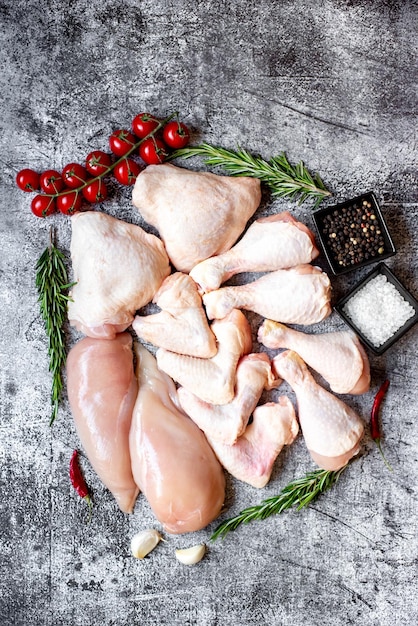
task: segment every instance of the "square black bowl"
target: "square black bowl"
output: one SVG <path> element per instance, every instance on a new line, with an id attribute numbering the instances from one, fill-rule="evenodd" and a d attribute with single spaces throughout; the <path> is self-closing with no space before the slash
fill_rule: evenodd
<path id="1" fill-rule="evenodd" d="M 344 297 L 336 304 L 334 308 L 342 318 L 355 332 L 363 343 L 376 355 L 381 355 L 389 348 L 413 326 L 418 320 L 418 302 L 391 271 L 385 263 L 381 262 L 378 266 L 363 279 Z M 397 290 L 404 300 L 408 302 L 414 309 L 415 313 L 399 328 L 390 337 L 387 341 L 379 346 L 374 345 L 364 334 L 362 330 L 353 321 L 344 310 L 344 308 L 348 301 L 368 283 L 380 274 L 386 276 L 388 282 L 392 284 Z M 370 311 L 370 315 L 377 325 L 382 311 L 378 308 Z"/>
<path id="2" fill-rule="evenodd" d="M 396 250 L 377 200 L 373 192 L 368 192 L 341 203 L 313 211 L 313 217 L 319 241 L 329 265 L 334 275 L 338 275 L 387 259 L 395 254 Z"/>

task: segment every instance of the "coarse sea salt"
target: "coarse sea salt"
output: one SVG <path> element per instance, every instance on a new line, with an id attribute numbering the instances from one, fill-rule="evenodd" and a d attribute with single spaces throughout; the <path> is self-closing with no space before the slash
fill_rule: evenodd
<path id="1" fill-rule="evenodd" d="M 375 346 L 379 347 L 391 338 L 415 313 L 414 307 L 404 299 L 395 286 L 383 274 L 379 275 L 367 282 L 365 286 L 358 290 L 346 303 L 343 308 L 344 313 L 348 316 L 363 335 Z"/>

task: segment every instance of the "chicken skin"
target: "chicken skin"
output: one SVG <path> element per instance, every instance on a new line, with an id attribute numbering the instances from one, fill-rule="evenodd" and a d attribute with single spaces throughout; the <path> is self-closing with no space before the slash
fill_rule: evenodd
<path id="1" fill-rule="evenodd" d="M 332 391 L 341 394 L 362 394 L 368 391 L 370 387 L 370 369 L 368 357 L 357 336 L 352 331 L 338 331 L 319 334 L 309 334 L 289 328 L 282 324 L 269 320 L 265 320 L 258 330 L 258 341 L 268 348 L 276 349 L 285 348 L 297 352 L 307 365 L 320 374 L 329 384 Z"/>
<path id="2" fill-rule="evenodd" d="M 360 442 L 364 432 L 364 426 L 362 421 L 355 411 L 349 407 L 340 399 L 316 383 L 304 362 L 298 354 L 288 350 L 277 355 L 273 360 L 273 370 L 292 387 L 296 395 L 299 421 L 306 445 L 313 459 L 318 466 L 326 470 L 337 470 L 344 466 L 360 449 Z"/>
<path id="3" fill-rule="evenodd" d="M 284 445 L 290 445 L 297 436 L 299 428 L 293 407 L 289 399 L 282 395 L 277 403 L 271 402 L 256 407 L 253 414 L 253 419 L 244 432 L 233 445 L 227 445 L 208 437 L 209 441 L 219 460 L 224 467 L 232 476 L 257 488 L 263 488 L 270 479 L 274 464 Z"/>
<path id="4" fill-rule="evenodd" d="M 205 401 L 214 404 L 227 404 L 233 400 L 237 365 L 242 355 L 250 353 L 252 348 L 252 339 L 250 325 L 242 312 L 234 309 L 223 319 L 215 322 L 210 326 L 217 340 L 218 349 L 215 356 L 210 359 L 201 359 L 160 349 L 156 353 L 158 367 L 186 389 Z"/>
<path id="5" fill-rule="evenodd" d="M 132 325 L 138 337 L 155 345 L 177 353 L 203 358 L 210 358 L 217 353 L 216 338 L 210 329 L 202 303 L 201 297 L 198 293 L 196 284 L 189 275 L 177 272 L 165 279 L 162 285 L 155 295 L 153 300 L 162 310 L 158 313 L 146 316 L 136 316 Z"/>
<path id="6" fill-rule="evenodd" d="M 133 203 L 146 221 L 157 229 L 165 245 L 169 258 L 177 270 L 187 273 L 199 262 L 211 256 L 225 252 L 232 246 L 244 230 L 247 222 L 257 209 L 261 199 L 260 181 L 256 178 L 220 176 L 206 172 L 195 172 L 169 164 L 147 166 L 137 177 L 133 191 Z"/>
<path id="7" fill-rule="evenodd" d="M 321 321 L 331 313 L 330 298 L 331 287 L 328 276 L 318 268 L 308 264 L 303 264 L 290 269 L 283 269 L 268 273 L 253 282 L 238 286 L 224 287 L 208 293 L 203 296 L 203 301 L 209 319 L 222 319 L 233 309 L 238 309 L 242 308 L 256 313 L 271 320 L 304 325 L 311 324 Z"/>
<path id="8" fill-rule="evenodd" d="M 141 228 L 96 211 L 75 213 L 71 218 L 72 229 L 71 252 L 74 280 L 75 284 L 70 293 L 71 299 L 68 305 L 68 315 L 70 323 L 86 335 L 93 337 L 114 338 L 116 334 L 126 329 L 133 321 L 135 311 L 150 302 L 166 276 L 170 273 L 169 261 L 162 242 L 155 236 L 147 233 Z"/>
<path id="9" fill-rule="evenodd" d="M 240 240 L 230 250 L 201 262 L 193 268 L 190 274 L 199 286 L 199 291 L 203 293 L 218 289 L 220 285 L 234 275 L 243 272 L 266 272 L 291 267 L 302 264 L 309 263 L 318 256 L 319 252 L 316 246 L 313 233 L 303 224 L 294 219 L 288 212 L 278 214 L 256 220 L 248 229 Z"/>
<path id="10" fill-rule="evenodd" d="M 183 409 L 193 420 L 211 441 L 215 440 L 230 445 L 234 443 L 244 433 L 251 415 L 257 404 L 264 389 L 271 389 L 274 382 L 274 377 L 272 373 L 269 359 L 266 354 L 251 354 L 241 357 L 236 372 L 235 394 L 231 402 L 221 405 L 217 405 L 205 402 L 189 391 L 181 387 L 178 390 L 179 401 Z"/>
<path id="11" fill-rule="evenodd" d="M 171 378 L 158 369 L 155 358 L 140 344 L 135 344 L 137 359 L 137 373 L 139 390 L 133 413 L 132 425 L 130 435 L 130 448 L 134 478 L 137 484 L 146 497 L 154 513 L 167 532 L 175 534 L 196 531 L 202 529 L 219 515 L 225 496 L 225 478 L 223 470 L 204 435 L 189 417 L 178 406 L 175 385 Z"/>
<path id="12" fill-rule="evenodd" d="M 139 490 L 133 478 L 129 448 L 129 432 L 138 388 L 133 366 L 132 338 L 129 333 L 121 333 L 114 340 L 87 338 L 83 338 L 70 350 L 67 360 L 67 387 L 69 402 L 76 427 L 82 444 L 92 466 L 103 483 L 112 492 L 122 512 L 131 513 Z"/>

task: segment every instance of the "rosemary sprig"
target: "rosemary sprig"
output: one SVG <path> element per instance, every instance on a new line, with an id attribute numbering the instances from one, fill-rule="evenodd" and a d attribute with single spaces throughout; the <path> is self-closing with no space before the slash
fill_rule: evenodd
<path id="1" fill-rule="evenodd" d="M 207 143 L 203 143 L 199 145 L 177 150 L 172 154 L 171 158 L 181 157 L 186 159 L 195 156 L 204 156 L 206 164 L 212 166 L 220 166 L 234 176 L 247 176 L 257 178 L 269 187 L 274 197 L 288 197 L 301 203 L 310 198 L 315 198 L 315 208 L 326 197 L 331 195 L 318 174 L 312 175 L 301 161 L 293 167 L 289 162 L 284 152 L 267 161 L 258 155 L 252 155 L 246 150 L 239 148 L 235 151 L 213 146 Z"/>
<path id="2" fill-rule="evenodd" d="M 282 489 L 278 495 L 263 500 L 260 504 L 246 508 L 237 515 L 222 522 L 215 530 L 210 539 L 212 542 L 220 537 L 223 538 L 231 531 L 235 530 L 242 524 L 247 524 L 252 521 L 259 520 L 263 520 L 272 515 L 279 514 L 288 509 L 295 507 L 298 511 L 316 500 L 319 496 L 327 491 L 336 483 L 345 467 L 337 471 L 332 471 L 319 469 L 308 473 L 303 477 L 295 480 Z"/>
<path id="3" fill-rule="evenodd" d="M 52 374 L 51 404 L 52 408 L 50 423 L 52 425 L 57 415 L 59 403 L 63 386 L 62 377 L 62 369 L 66 360 L 66 353 L 64 324 L 66 320 L 68 296 L 66 292 L 75 283 L 68 283 L 64 254 L 53 244 L 52 229 L 50 235 L 50 243 L 38 260 L 36 266 L 36 285 L 38 292 L 38 300 L 48 339 L 49 370 Z"/>

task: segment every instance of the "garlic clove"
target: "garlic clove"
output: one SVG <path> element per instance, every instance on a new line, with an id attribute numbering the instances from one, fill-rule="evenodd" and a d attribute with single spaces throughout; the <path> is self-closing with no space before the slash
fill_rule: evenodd
<path id="1" fill-rule="evenodd" d="M 135 558 L 142 559 L 148 554 L 155 548 L 162 538 L 159 532 L 153 529 L 148 529 L 143 531 L 139 532 L 132 537 L 131 544 L 131 549 L 132 553 Z"/>
<path id="2" fill-rule="evenodd" d="M 199 544 L 186 549 L 176 549 L 175 552 L 176 558 L 182 563 L 186 565 L 192 565 L 198 563 L 202 559 L 205 554 L 206 550 L 206 544 Z"/>

